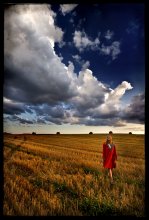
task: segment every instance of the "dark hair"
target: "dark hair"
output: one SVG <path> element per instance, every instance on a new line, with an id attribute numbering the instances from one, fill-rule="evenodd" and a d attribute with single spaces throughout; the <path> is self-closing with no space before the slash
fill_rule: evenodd
<path id="1" fill-rule="evenodd" d="M 113 134 L 113 132 L 111 131 L 109 131 L 109 134 Z"/>

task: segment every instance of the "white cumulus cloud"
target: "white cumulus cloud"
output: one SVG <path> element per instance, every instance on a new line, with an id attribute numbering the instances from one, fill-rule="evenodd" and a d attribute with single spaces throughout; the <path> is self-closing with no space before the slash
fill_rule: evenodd
<path id="1" fill-rule="evenodd" d="M 111 108 L 116 108 L 114 109 L 119 110 L 119 105 L 120 100 L 125 93 L 127 89 L 128 90 L 129 90 L 133 88 L 129 82 L 125 81 L 124 81 L 119 85 L 115 88 L 116 89 L 110 91 L 110 93 L 106 97 L 105 101 L 104 106 L 102 109 L 103 111 L 107 110 L 105 111 L 110 111 Z"/>
<path id="2" fill-rule="evenodd" d="M 70 88 L 70 79 L 66 73 L 66 66 L 61 62 L 61 58 L 55 53 L 54 46 L 55 42 L 61 42 L 63 38 L 63 32 L 60 28 L 55 25 L 54 21 L 55 15 L 51 9 L 45 5 L 32 5 L 17 5 L 10 7 L 10 9 L 5 11 L 4 34 L 4 43 L 5 67 L 9 70 L 8 75 L 9 73 L 7 84 L 6 82 L 5 87 L 6 95 L 10 97 L 7 98 L 17 99 L 28 102 L 50 102 L 61 99 L 58 94 L 60 89 L 62 90 L 64 99 L 69 97 L 74 92 L 70 91 L 69 96 L 67 92 Z"/>
<path id="3" fill-rule="evenodd" d="M 75 31 L 73 35 L 73 42 L 77 49 L 81 52 L 82 52 L 86 49 L 96 50 L 100 50 L 99 51 L 101 55 L 105 55 L 111 57 L 113 61 L 114 60 L 117 59 L 118 56 L 121 52 L 120 45 L 122 44 L 118 41 L 112 41 L 110 45 L 106 45 L 99 40 L 99 37 L 101 33 L 99 33 L 95 40 L 93 40 L 83 31 Z M 109 30 L 106 33 L 105 38 L 109 40 L 113 38 L 112 37 L 114 34 L 115 33 Z"/>
<path id="4" fill-rule="evenodd" d="M 74 44 L 80 52 L 84 50 L 85 48 L 90 47 L 93 49 L 93 48 L 98 47 L 98 46 L 100 43 L 99 39 L 97 38 L 93 41 L 90 39 L 89 38 L 85 32 L 84 31 L 80 32 L 82 31 L 75 31 L 74 33 L 73 40 Z"/>
<path id="5" fill-rule="evenodd" d="M 90 62 L 89 61 L 85 61 L 85 60 L 80 57 L 82 56 L 80 56 L 76 54 L 77 55 L 72 55 L 72 56 L 76 62 L 80 64 L 81 66 L 82 71 L 83 70 L 87 69 L 90 65 Z"/>
<path id="6" fill-rule="evenodd" d="M 112 38 L 114 34 L 114 32 L 109 30 L 107 30 L 105 34 L 105 38 L 108 40 L 112 39 Z"/>
<path id="7" fill-rule="evenodd" d="M 60 5 L 60 9 L 63 15 L 64 15 L 70 12 L 75 8 L 77 7 L 77 4 L 62 4 L 64 5 Z"/>
<path id="8" fill-rule="evenodd" d="M 107 46 L 103 44 L 101 46 L 99 49 L 101 54 L 105 55 L 109 55 L 108 56 L 110 55 L 112 57 L 112 61 L 113 59 L 114 61 L 121 52 L 120 47 L 120 42 L 119 41 L 116 41 L 112 42 L 112 44 Z"/>

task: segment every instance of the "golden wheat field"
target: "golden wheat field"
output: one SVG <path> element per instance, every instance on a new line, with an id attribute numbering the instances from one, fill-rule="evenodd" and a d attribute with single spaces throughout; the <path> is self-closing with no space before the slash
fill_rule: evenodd
<path id="1" fill-rule="evenodd" d="M 22 216 L 107 216 L 126 216 L 126 215 L 139 217 L 144 216 L 145 202 L 145 160 L 144 135 L 113 134 L 113 140 L 116 146 L 117 154 L 118 155 L 117 166 L 113 171 L 114 185 L 110 185 L 109 178 L 106 171 L 102 165 L 102 146 L 107 134 L 61 135 L 4 135 L 3 161 L 4 177 L 3 215 Z"/>

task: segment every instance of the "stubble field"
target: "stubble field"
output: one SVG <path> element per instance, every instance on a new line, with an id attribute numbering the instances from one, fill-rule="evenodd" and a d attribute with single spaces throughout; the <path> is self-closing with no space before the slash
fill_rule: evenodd
<path id="1" fill-rule="evenodd" d="M 115 216 L 135 216 L 140 217 L 144 216 L 145 182 L 145 160 L 144 135 L 114 134 L 113 138 L 116 148 L 118 157 L 117 166 L 113 171 L 114 185 L 110 186 L 109 178 L 106 171 L 103 167 L 102 162 L 102 145 L 105 140 L 106 134 L 78 135 L 4 135 L 3 160 L 4 182 L 3 215 L 24 216 L 96 216 L 100 215 L 104 216 L 108 215 Z"/>

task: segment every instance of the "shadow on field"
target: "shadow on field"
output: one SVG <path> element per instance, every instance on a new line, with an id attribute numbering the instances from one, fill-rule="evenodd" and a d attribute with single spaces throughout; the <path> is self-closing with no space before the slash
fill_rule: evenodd
<path id="1" fill-rule="evenodd" d="M 103 203 L 105 202 L 99 203 L 98 199 L 94 198 L 88 198 L 86 197 L 82 199 L 79 203 L 79 209 L 81 210 L 84 215 L 93 216 L 107 216 L 111 215 L 115 216 L 118 215 L 122 215 L 122 211 L 121 213 L 120 211 L 115 209 L 114 205 L 111 203 L 112 204 Z"/>
<path id="2" fill-rule="evenodd" d="M 24 141 L 22 142 L 18 145 L 11 143 L 5 142 L 4 145 L 5 146 L 11 149 L 11 150 L 7 158 L 7 160 L 11 160 L 10 159 L 15 152 L 20 150 L 21 149 L 21 145 L 25 142 Z"/>
<path id="3" fill-rule="evenodd" d="M 55 181 L 48 180 L 46 181 L 42 181 L 42 179 L 41 179 L 37 178 L 39 179 L 30 180 L 30 184 L 31 183 L 36 187 L 42 188 L 47 191 L 49 191 L 49 185 L 51 185 L 52 184 L 54 189 L 54 193 L 58 193 L 62 200 L 66 197 L 69 199 L 73 199 L 75 202 L 77 199 L 78 203 L 78 211 L 82 213 L 85 216 L 120 216 L 125 212 L 120 212 L 122 211 L 116 209 L 112 203 L 104 203 L 106 202 L 99 203 L 98 199 L 94 198 L 91 198 L 87 197 L 81 193 L 82 194 L 80 194 L 70 187 L 64 182 L 63 183 L 59 183 Z"/>

